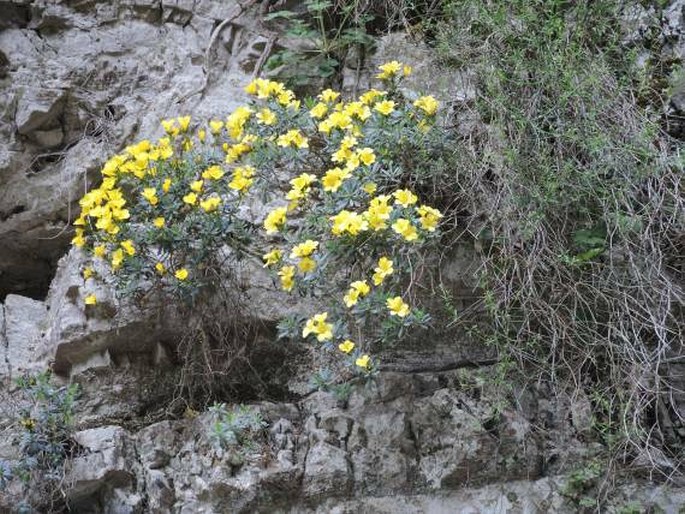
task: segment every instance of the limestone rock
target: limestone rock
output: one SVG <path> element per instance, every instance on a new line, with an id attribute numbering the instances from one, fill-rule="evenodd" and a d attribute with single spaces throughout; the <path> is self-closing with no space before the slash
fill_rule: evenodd
<path id="1" fill-rule="evenodd" d="M 175 325 L 173 316 L 159 304 L 152 303 L 143 307 L 135 305 L 129 299 L 118 297 L 110 284 L 99 279 L 91 278 L 85 281 L 80 273 L 87 265 L 93 267 L 99 276 L 108 277 L 108 270 L 105 263 L 88 259 L 81 250 L 74 248 L 60 262 L 46 302 L 49 309 L 47 319 L 44 345 L 54 360 L 53 369 L 59 374 L 69 374 L 75 365 L 74 373 L 83 373 L 86 369 L 108 367 L 114 360 L 118 362 L 130 355 L 147 356 L 153 364 L 158 359 L 166 359 L 164 349 L 159 346 Z M 95 294 L 98 303 L 94 306 L 86 306 L 83 299 L 90 294 Z"/>
<path id="2" fill-rule="evenodd" d="M 78 505 L 82 500 L 95 496 L 104 490 L 121 488 L 125 488 L 135 484 L 136 456 L 133 440 L 127 431 L 117 426 L 105 426 L 78 432 L 72 437 L 81 449 L 81 453 L 72 462 L 66 477 L 66 481 L 70 486 L 68 490 L 68 498 L 73 504 Z"/>
<path id="3" fill-rule="evenodd" d="M 44 370 L 48 364 L 42 344 L 42 338 L 45 328 L 46 308 L 43 302 L 16 295 L 8 295 L 5 300 L 4 309 L 6 355 L 7 371 L 10 376 L 16 377 L 25 372 L 35 372 Z"/>

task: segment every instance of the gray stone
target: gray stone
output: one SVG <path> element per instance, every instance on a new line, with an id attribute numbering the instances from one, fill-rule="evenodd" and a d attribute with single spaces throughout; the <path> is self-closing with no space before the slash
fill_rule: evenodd
<path id="1" fill-rule="evenodd" d="M 350 492 L 352 481 L 345 450 L 324 442 L 320 442 L 313 445 L 309 450 L 305 464 L 303 480 L 303 493 L 307 496 L 317 497 L 322 495 L 333 496 L 339 496 Z"/>
<path id="2" fill-rule="evenodd" d="M 112 489 L 130 487 L 134 482 L 137 462 L 134 444 L 130 434 L 122 428 L 117 426 L 105 426 L 78 432 L 72 436 L 74 440 L 79 446 L 82 451 L 74 458 L 68 471 L 65 480 L 69 485 L 68 494 L 70 501 L 78 504 L 91 497 L 95 497 L 104 489 Z"/>
<path id="3" fill-rule="evenodd" d="M 42 344 L 42 336 L 45 329 L 46 310 L 45 303 L 16 295 L 8 295 L 5 300 L 5 336 L 7 348 L 6 359 L 9 368 L 8 373 L 15 378 L 22 373 L 44 371 L 49 363 Z"/>

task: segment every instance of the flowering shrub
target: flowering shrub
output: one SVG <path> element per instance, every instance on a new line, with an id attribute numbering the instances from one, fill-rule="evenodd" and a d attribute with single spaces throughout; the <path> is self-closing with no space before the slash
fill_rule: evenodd
<path id="1" fill-rule="evenodd" d="M 344 102 L 337 91 L 324 90 L 314 99 L 300 100 L 282 84 L 262 79 L 253 80 L 244 90 L 256 100 L 238 108 L 224 120 L 210 120 L 206 126 L 195 127 L 189 116 L 161 121 L 167 135 L 156 142 L 143 140 L 110 159 L 102 168 L 102 185 L 83 196 L 73 244 L 86 249 L 94 258 L 108 261 L 116 284 L 137 291 L 155 290 L 193 302 L 202 289 L 221 279 L 226 258 L 259 257 L 282 291 L 324 298 L 329 308 L 303 321 L 290 320 L 282 324 L 282 332 L 312 340 L 338 356 L 339 372 L 368 374 L 377 370 L 377 362 L 369 356 L 373 343 L 399 338 L 409 326 L 427 324 L 428 316 L 413 305 L 401 287 L 427 244 L 435 239 L 442 213 L 423 203 L 411 188 L 420 162 L 417 150 L 432 136 L 438 104 L 431 95 L 407 100 L 397 85 L 412 69 L 395 61 L 382 65 L 378 77 L 387 89 L 370 89 L 354 101 Z M 258 195 L 270 208 L 258 226 L 248 216 L 247 202 Z M 87 306 L 97 306 L 97 298 L 91 294 L 84 299 Z M 85 268 L 84 279 L 96 278 L 91 267 Z"/>

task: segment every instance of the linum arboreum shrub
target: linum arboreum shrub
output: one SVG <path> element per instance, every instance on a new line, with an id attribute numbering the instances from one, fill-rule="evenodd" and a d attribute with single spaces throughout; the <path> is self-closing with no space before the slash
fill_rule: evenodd
<path id="1" fill-rule="evenodd" d="M 428 316 L 412 305 L 406 289 L 401 289 L 430 242 L 435 240 L 441 212 L 422 202 L 411 188 L 427 155 L 415 150 L 442 136 L 435 124 L 438 103 L 431 95 L 407 99 L 397 86 L 412 69 L 395 61 L 382 65 L 377 76 L 386 90 L 370 89 L 354 101 L 344 102 L 337 91 L 324 90 L 314 99 L 300 100 L 280 83 L 257 78 L 244 89 L 256 100 L 235 110 L 227 118 L 209 120 L 206 126 L 195 127 L 189 115 L 162 121 L 166 136 L 153 143 L 144 139 L 111 158 L 102 169 L 102 185 L 83 196 L 73 244 L 84 248 L 93 258 L 108 261 L 114 284 L 131 292 L 154 292 L 193 304 L 200 292 L 222 280 L 232 258 L 257 257 L 283 291 L 326 299 L 328 307 L 310 318 L 289 324 L 304 338 L 319 341 L 327 351 L 338 355 L 339 370 L 345 375 L 374 373 L 379 367 L 369 354 L 373 343 L 396 339 L 410 326 L 426 324 Z M 248 206 L 258 197 L 271 208 L 258 225 L 251 221 Z M 83 270 L 86 281 L 98 278 L 90 265 Z M 97 297 L 88 293 L 84 303 L 96 309 Z"/>

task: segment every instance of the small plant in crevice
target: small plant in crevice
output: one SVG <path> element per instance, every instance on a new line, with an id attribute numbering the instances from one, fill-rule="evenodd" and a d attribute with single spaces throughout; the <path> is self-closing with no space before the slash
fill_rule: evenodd
<path id="1" fill-rule="evenodd" d="M 370 12 L 368 3 L 358 0 L 343 3 L 339 0 L 306 0 L 303 5 L 307 13 L 299 13 L 283 9 L 277 10 L 267 15 L 267 20 L 284 20 L 287 27 L 284 34 L 299 40 L 300 49 L 283 49 L 274 53 L 266 63 L 266 69 L 274 76 L 291 86 L 297 88 L 321 81 L 329 84 L 339 71 L 350 50 L 355 49 L 361 66 L 361 59 L 373 47 L 374 39 L 369 32 L 369 26 L 374 17 Z"/>
<path id="2" fill-rule="evenodd" d="M 600 507 L 598 497 L 598 488 L 600 480 L 605 471 L 600 462 L 593 460 L 577 468 L 568 475 L 561 491 L 562 496 L 569 502 L 579 508 L 579 512 L 588 513 L 597 511 Z"/>
<path id="3" fill-rule="evenodd" d="M 19 481 L 24 499 L 17 505 L 20 511 L 30 512 L 36 510 L 47 509 L 51 512 L 59 512 L 65 508 L 65 500 L 61 488 L 65 465 L 73 449 L 71 438 L 73 430 L 74 403 L 78 396 L 78 385 L 56 386 L 51 383 L 51 374 L 47 372 L 34 375 L 27 375 L 18 379 L 16 383 L 20 394 L 16 425 L 20 430 L 20 436 L 18 441 L 20 457 L 17 462 L 0 462 L 0 489 L 9 486 L 11 481 Z"/>
<path id="4" fill-rule="evenodd" d="M 257 449 L 263 436 L 263 432 L 267 425 L 260 412 L 253 407 L 242 405 L 227 407 L 223 402 L 212 406 L 209 410 L 213 417 L 210 434 L 211 439 L 220 449 L 233 451 L 236 459 L 236 464 L 241 464 L 246 454 Z"/>

